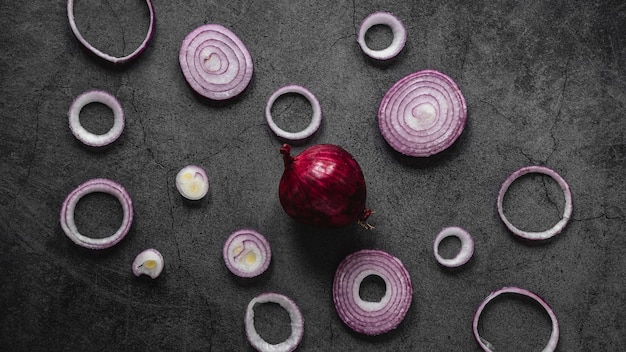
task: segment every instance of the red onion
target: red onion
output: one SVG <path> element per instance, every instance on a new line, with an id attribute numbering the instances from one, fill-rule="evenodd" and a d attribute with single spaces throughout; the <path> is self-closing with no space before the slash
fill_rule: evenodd
<path id="1" fill-rule="evenodd" d="M 469 261 L 473 255 L 474 249 L 474 242 L 470 234 L 465 230 L 459 227 L 446 227 L 436 237 L 434 243 L 434 251 L 436 259 L 441 265 L 448 267 L 458 267 L 463 265 Z M 443 258 L 439 253 L 439 246 L 442 240 L 450 236 L 459 238 L 461 244 L 461 248 L 457 255 L 454 258 L 448 259 Z"/>
<path id="2" fill-rule="evenodd" d="M 289 85 L 281 88 L 272 94 L 268 100 L 265 111 L 266 120 L 271 130 L 278 136 L 286 140 L 297 141 L 303 140 L 314 134 L 319 128 L 321 124 L 322 116 L 321 106 L 317 98 L 307 89 L 298 85 Z M 309 125 L 304 130 L 297 132 L 288 132 L 282 129 L 274 122 L 271 114 L 271 110 L 275 101 L 281 96 L 288 93 L 295 93 L 303 95 L 310 103 L 313 111 L 312 115 L 312 119 Z"/>
<path id="3" fill-rule="evenodd" d="M 240 277 L 251 278 L 259 275 L 266 271 L 269 266 L 271 259 L 271 249 L 269 243 L 264 236 L 252 229 L 242 229 L 232 233 L 226 241 L 223 248 L 223 255 L 227 268 L 234 274 Z"/>
<path id="4" fill-rule="evenodd" d="M 138 48 L 130 54 L 122 57 L 117 57 L 104 53 L 90 44 L 82 35 L 78 29 L 74 17 L 74 0 L 68 0 L 67 7 L 68 17 L 70 26 L 74 34 L 84 47 L 85 47 L 91 52 L 101 58 L 115 64 L 120 64 L 125 63 L 137 57 L 140 53 L 144 51 L 152 37 L 154 29 L 155 16 L 153 4 L 151 0 L 146 0 L 149 12 L 150 19 L 148 31 L 145 38 Z"/>
<path id="5" fill-rule="evenodd" d="M 397 17 L 390 13 L 384 12 L 375 12 L 366 17 L 361 24 L 359 29 L 358 40 L 357 40 L 363 52 L 370 57 L 379 60 L 388 60 L 398 55 L 405 45 L 407 36 L 405 27 Z M 374 50 L 369 48 L 365 40 L 365 35 L 369 29 L 376 25 L 383 25 L 387 26 L 392 30 L 393 38 L 392 43 L 387 48 L 380 50 Z"/>
<path id="6" fill-rule="evenodd" d="M 184 76 L 188 83 L 198 94 L 213 100 L 224 100 L 232 98 L 238 95 L 248 86 L 253 74 L 253 63 L 250 53 L 242 41 L 230 30 L 218 24 L 207 24 L 197 28 L 188 34 L 183 41 L 179 56 L 179 62 Z"/>
<path id="7" fill-rule="evenodd" d="M 124 112 L 120 103 L 115 97 L 106 91 L 96 90 L 92 90 L 83 93 L 76 98 L 71 105 L 68 113 L 70 130 L 77 139 L 86 145 L 94 147 L 100 147 L 108 145 L 118 139 L 124 129 L 125 121 Z M 100 135 L 93 134 L 87 130 L 81 125 L 80 118 L 80 111 L 89 103 L 100 103 L 105 105 L 112 110 L 114 117 L 114 123 L 112 127 L 107 133 Z"/>
<path id="8" fill-rule="evenodd" d="M 528 166 L 520 169 L 510 175 L 503 183 L 499 192 L 497 200 L 497 207 L 500 217 L 510 231 L 517 236 L 530 240 L 544 240 L 553 237 L 562 231 L 570 220 L 573 211 L 571 191 L 566 181 L 556 172 L 546 167 L 540 166 Z M 553 178 L 558 184 L 564 193 L 565 201 L 564 213 L 562 219 L 555 225 L 546 231 L 538 232 L 523 231 L 514 226 L 504 215 L 503 204 L 504 197 L 510 185 L 518 178 L 529 173 L 538 173 L 547 175 Z"/>
<path id="9" fill-rule="evenodd" d="M 92 249 L 106 249 L 116 244 L 123 239 L 130 229 L 133 218 L 133 208 L 132 201 L 129 194 L 120 184 L 108 179 L 97 178 L 87 181 L 80 185 L 68 195 L 63 203 L 60 214 L 60 224 L 65 233 L 72 241 L 81 246 Z M 101 192 L 110 194 L 114 196 L 120 201 L 123 212 L 123 220 L 119 229 L 112 235 L 106 238 L 92 238 L 82 235 L 79 231 L 75 222 L 74 215 L 75 208 L 79 200 L 84 196 L 95 192 Z"/>
<path id="10" fill-rule="evenodd" d="M 379 335 L 396 328 L 403 320 L 411 304 L 413 291 L 411 279 L 407 270 L 399 259 L 381 250 L 361 250 L 346 257 L 337 268 L 333 284 L 333 297 L 336 310 L 343 322 L 352 329 L 357 332 L 369 335 Z M 386 288 L 385 294 L 379 302 L 364 301 L 359 294 L 359 289 L 364 279 L 371 275 L 378 276 L 384 280 Z"/>
<path id="11" fill-rule="evenodd" d="M 177 174 L 176 179 L 176 186 L 180 194 L 187 199 L 192 200 L 200 200 L 208 193 L 209 185 L 207 174 L 202 167 L 195 165 L 188 165 L 180 170 Z"/>
<path id="12" fill-rule="evenodd" d="M 552 324 L 552 331 L 548 342 L 542 352 L 551 352 L 555 350 L 558 343 L 559 335 L 559 326 L 556 316 L 550 306 L 540 297 L 536 294 L 528 290 L 516 287 L 505 287 L 491 293 L 486 299 L 481 302 L 474 315 L 472 323 L 473 333 L 476 340 L 483 350 L 489 352 L 490 352 L 496 349 L 490 343 L 482 338 L 479 333 L 478 328 L 481 313 L 487 304 L 499 295 L 509 293 L 522 295 L 530 298 L 536 301 L 545 309 L 551 320 Z"/>
<path id="13" fill-rule="evenodd" d="M 280 149 L 284 161 L 285 169 L 279 184 L 279 197 L 282 207 L 289 216 L 302 223 L 318 227 L 340 227 L 356 222 L 367 228 L 372 228 L 366 221 L 372 211 L 365 208 L 366 194 L 366 186 L 363 173 L 359 165 L 352 155 L 339 146 L 328 144 L 321 144 L 310 147 L 294 158 L 290 154 L 291 146 L 285 143 Z"/>
<path id="14" fill-rule="evenodd" d="M 386 141 L 397 151 L 406 155 L 417 157 L 427 157 L 438 153 L 448 148 L 460 135 L 463 131 L 467 116 L 467 111 L 465 99 L 459 88 L 451 78 L 440 72 L 432 70 L 423 70 L 411 74 L 403 78 L 393 85 L 382 99 L 378 113 L 379 128 Z"/>
<path id="15" fill-rule="evenodd" d="M 138 277 L 143 274 L 148 276 L 154 279 L 158 277 L 161 273 L 163 269 L 164 264 L 163 257 L 160 252 L 155 249 L 150 248 L 143 251 L 137 255 L 132 265 L 132 270 L 134 275 Z"/>
<path id="16" fill-rule="evenodd" d="M 248 304 L 244 320 L 246 333 L 249 343 L 257 350 L 263 352 L 289 352 L 295 350 L 299 344 L 303 336 L 304 330 L 304 319 L 297 305 L 290 299 L 282 294 L 274 293 L 264 293 L 252 299 Z M 258 303 L 274 303 L 278 304 L 288 312 L 291 322 L 291 334 L 286 340 L 278 344 L 271 344 L 265 341 L 257 332 L 254 323 L 254 306 Z"/>

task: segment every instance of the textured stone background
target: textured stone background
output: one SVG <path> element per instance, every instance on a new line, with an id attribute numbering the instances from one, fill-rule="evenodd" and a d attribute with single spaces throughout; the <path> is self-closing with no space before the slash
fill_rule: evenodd
<path id="1" fill-rule="evenodd" d="M 156 351 L 250 351 L 241 321 L 248 301 L 261 292 L 276 290 L 298 302 L 307 323 L 301 351 L 474 351 L 478 349 L 471 332 L 472 314 L 481 300 L 498 287 L 516 285 L 536 292 L 551 304 L 562 326 L 558 351 L 626 351 L 626 246 L 624 166 L 626 155 L 626 3 L 622 1 L 179 1 L 155 1 L 156 32 L 147 50 L 129 66 L 111 67 L 83 50 L 69 28 L 65 1 L 2 1 L 0 11 L 0 251 L 0 349 L 8 351 L 83 350 Z M 278 87 L 293 83 L 305 85 L 320 99 L 324 113 L 323 127 L 309 143 L 294 148 L 296 153 L 315 143 L 337 143 L 352 153 L 365 171 L 374 230 L 368 232 L 356 225 L 337 230 L 320 230 L 298 225 L 285 215 L 278 202 L 277 187 L 283 166 L 278 151 L 281 142 L 269 131 L 263 116 L 266 98 Z M 429 159 L 405 158 L 389 148 L 377 129 L 376 112 L 382 96 L 393 83 L 409 73 L 426 68 L 440 70 L 456 80 L 466 97 L 469 114 L 466 129 L 450 150 Z M 361 248 L 381 248 L 400 258 L 411 273 L 414 289 L 413 303 L 403 323 L 391 333 L 371 339 L 351 332 L 341 321 L 333 308 L 331 288 L 334 270 L 344 256 Z M 495 201 L 500 184 L 511 172 L 525 165 L 545 165 L 556 170 L 571 184 L 574 201 L 574 218 L 562 234 L 547 243 L 530 245 L 509 235 L 496 214 Z M 203 23 L 220 23 L 232 29 L 247 44 L 255 63 L 254 79 L 241 97 L 228 104 L 214 104 L 197 97 L 184 80 L 178 64 L 178 51 L 184 35 Z M 96 252 L 76 247 L 62 232 L 58 220 L 61 202 L 79 184 L 93 177 L 110 177 L 125 186 L 133 197 L 136 217 L 130 234 L 112 250 Z M 141 1 L 77 1 L 76 17 L 86 37 L 103 50 L 117 55 L 130 52 L 143 38 L 147 24 L 146 4 Z M 75 96 L 91 88 L 108 90 L 120 100 L 128 116 L 124 133 L 114 145 L 102 152 L 85 149 L 69 132 L 66 113 Z M 539 350 L 549 334 L 548 318 L 531 302 L 509 298 L 495 303 L 483 318 L 484 335 L 501 351 Z M 551 226 L 563 210 L 562 196 L 547 177 L 525 177 L 512 188 L 506 204 L 515 223 L 536 230 Z M 221 247 L 228 234 L 241 227 L 253 227 L 268 237 L 275 255 L 269 272 L 249 283 L 234 279 L 222 263 Z M 391 11 L 405 23 L 409 37 L 404 51 L 391 65 L 378 65 L 364 58 L 356 42 L 357 26 L 366 15 L 377 10 Z M 454 225 L 468 229 L 477 241 L 474 259 L 460 271 L 443 270 L 434 260 L 431 241 L 441 228 Z M 77 212 L 81 228 L 95 236 L 113 232 L 120 222 L 121 209 L 110 197 L 95 195 L 82 201 Z M 212 186 L 208 197 L 195 207 L 183 203 L 174 186 L 175 173 L 189 162 L 205 166 Z M 148 246 L 161 250 L 167 262 L 163 275 L 154 281 L 133 278 L 129 267 L 136 254 Z M 289 332 L 286 315 L 271 305 L 259 308 L 258 328 L 268 339 L 279 340 Z M 302 125 L 308 110 L 301 100 L 283 103 L 285 124 Z M 107 131 L 107 109 L 87 108 L 83 122 L 94 130 Z M 385 37 L 385 31 L 373 31 L 374 40 Z"/>

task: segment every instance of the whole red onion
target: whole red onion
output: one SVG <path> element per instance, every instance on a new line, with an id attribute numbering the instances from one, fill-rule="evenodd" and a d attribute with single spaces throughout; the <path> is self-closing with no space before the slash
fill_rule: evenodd
<path id="1" fill-rule="evenodd" d="M 366 195 L 366 186 L 363 173 L 359 165 L 352 155 L 340 147 L 332 144 L 321 144 L 310 147 L 295 157 L 290 155 L 291 146 L 285 143 L 279 150 L 283 156 L 285 169 L 279 184 L 279 197 L 282 207 L 289 216 L 299 222 L 317 227 L 341 227 L 356 222 L 367 228 L 372 228 L 366 221 L 372 211 L 365 207 Z"/>

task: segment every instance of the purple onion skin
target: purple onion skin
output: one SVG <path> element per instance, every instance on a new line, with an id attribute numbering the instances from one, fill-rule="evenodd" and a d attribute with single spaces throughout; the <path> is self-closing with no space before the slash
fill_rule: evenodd
<path id="1" fill-rule="evenodd" d="M 366 186 L 363 173 L 359 165 L 352 155 L 339 146 L 328 144 L 321 144 L 310 147 L 295 157 L 290 155 L 291 146 L 285 143 L 279 150 L 283 156 L 285 169 L 279 184 L 279 197 L 282 207 L 289 216 L 298 222 L 316 227 L 342 227 L 357 222 L 365 222 L 372 211 L 366 208 Z"/>

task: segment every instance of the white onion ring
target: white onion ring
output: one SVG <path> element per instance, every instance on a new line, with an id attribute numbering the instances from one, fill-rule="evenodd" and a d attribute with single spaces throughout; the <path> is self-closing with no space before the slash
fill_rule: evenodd
<path id="1" fill-rule="evenodd" d="M 127 191 L 119 184 L 112 180 L 100 178 L 96 178 L 85 182 L 79 186 L 68 195 L 63 203 L 60 213 L 60 224 L 66 235 L 75 243 L 86 248 L 95 249 L 105 249 L 113 246 L 123 239 L 130 229 L 133 218 L 133 207 L 131 198 Z M 86 195 L 95 192 L 100 192 L 110 194 L 116 197 L 121 204 L 123 212 L 123 220 L 121 225 L 117 231 L 112 235 L 106 238 L 92 238 L 82 235 L 79 231 L 75 222 L 74 215 L 75 208 L 79 200 Z"/>
<path id="2" fill-rule="evenodd" d="M 158 250 L 150 248 L 145 250 L 138 254 L 133 262 L 132 267 L 132 271 L 134 275 L 138 277 L 143 274 L 147 275 L 153 279 L 157 278 L 161 273 L 163 269 L 164 263 L 163 256 Z"/>
<path id="3" fill-rule="evenodd" d="M 413 291 L 410 275 L 400 260 L 388 253 L 381 250 L 361 250 L 347 256 L 337 268 L 333 284 L 333 300 L 338 314 L 344 323 L 356 332 L 368 335 L 380 335 L 396 328 L 403 320 L 411 304 Z M 370 275 L 378 276 L 385 282 L 386 290 L 384 295 L 379 302 L 371 302 L 365 301 L 360 297 L 359 290 L 363 280 Z"/>
<path id="4" fill-rule="evenodd" d="M 322 116 L 321 106 L 314 94 L 304 87 L 297 85 L 289 85 L 281 88 L 274 92 L 270 97 L 266 105 L 265 114 L 268 125 L 277 136 L 290 141 L 298 141 L 306 139 L 315 133 L 319 128 L 321 124 Z M 312 108 L 312 118 L 310 123 L 304 130 L 297 132 L 288 132 L 280 128 L 274 121 L 271 114 L 271 110 L 276 100 L 281 96 L 289 93 L 295 93 L 304 96 L 309 102 Z"/>
<path id="5" fill-rule="evenodd" d="M 188 83 L 198 94 L 213 100 L 224 100 L 232 98 L 238 95 L 248 86 L 253 74 L 253 63 L 250 53 L 242 41 L 230 30 L 218 24 L 206 24 L 195 29 L 186 36 L 182 43 L 179 55 L 179 63 L 184 76 Z"/>
<path id="6" fill-rule="evenodd" d="M 70 26 L 74 34 L 84 47 L 85 47 L 91 52 L 101 58 L 115 64 L 120 64 L 125 63 L 135 58 L 144 51 L 152 37 L 154 30 L 155 14 L 153 5 L 151 0 L 146 0 L 149 12 L 150 19 L 148 31 L 145 38 L 138 48 L 128 55 L 121 57 L 116 57 L 105 53 L 96 48 L 85 39 L 80 32 L 77 27 L 74 16 L 74 0 L 68 0 L 67 7 L 68 18 Z"/>
<path id="7" fill-rule="evenodd" d="M 448 76 L 435 70 L 425 70 L 416 72 L 404 77 L 393 85 L 384 96 L 379 107 L 378 116 L 379 128 L 387 143 L 397 151 L 406 155 L 417 157 L 427 157 L 438 153 L 446 149 L 453 144 L 463 131 L 467 117 L 467 109 L 465 99 L 457 84 Z"/>
<path id="8" fill-rule="evenodd" d="M 362 22 L 359 29 L 358 40 L 357 40 L 363 52 L 370 57 L 379 60 L 388 60 L 398 55 L 405 45 L 407 36 L 405 27 L 399 19 L 391 13 L 383 12 L 375 12 L 366 17 Z M 387 48 L 379 50 L 374 50 L 368 47 L 365 38 L 366 32 L 375 25 L 383 25 L 387 26 L 392 30 L 393 36 L 392 43 Z"/>
<path id="9" fill-rule="evenodd" d="M 551 352 L 555 350 L 559 339 L 559 326 L 556 316 L 550 306 L 540 297 L 536 294 L 528 290 L 517 287 L 505 287 L 491 293 L 486 299 L 481 302 L 474 315 L 472 323 L 473 333 L 476 340 L 480 346 L 485 351 L 490 352 L 494 349 L 492 345 L 481 337 L 478 330 L 478 325 L 482 311 L 489 302 L 501 294 L 510 293 L 522 295 L 533 299 L 541 305 L 549 316 L 552 324 L 552 331 L 547 344 L 542 351 L 545 352 Z"/>
<path id="10" fill-rule="evenodd" d="M 77 139 L 86 145 L 94 147 L 100 147 L 108 145 L 117 140 L 123 131 L 125 123 L 124 111 L 118 100 L 108 92 L 100 90 L 90 90 L 79 95 L 72 103 L 68 113 L 70 130 Z M 114 123 L 110 130 L 106 134 L 98 135 L 90 132 L 83 127 L 80 121 L 80 111 L 89 103 L 100 103 L 105 105 L 111 109 L 113 113 Z"/>
<path id="11" fill-rule="evenodd" d="M 234 274 L 240 277 L 251 278 L 259 275 L 266 271 L 269 266 L 271 259 L 271 248 L 266 238 L 255 230 L 249 229 L 241 229 L 232 233 L 225 242 L 223 249 L 223 255 L 225 263 L 229 270 Z"/>
<path id="12" fill-rule="evenodd" d="M 533 240 L 544 240 L 552 237 L 558 234 L 565 228 L 571 217 L 573 209 L 571 191 L 566 181 L 555 171 L 546 167 L 540 166 L 528 166 L 520 169 L 511 174 L 503 183 L 499 192 L 497 200 L 497 207 L 500 217 L 509 230 L 514 234 L 522 238 Z M 503 204 L 504 197 L 510 185 L 518 178 L 529 173 L 538 173 L 547 175 L 553 178 L 558 184 L 564 193 L 565 203 L 563 215 L 562 219 L 550 229 L 540 232 L 523 231 L 512 224 L 504 215 Z"/>
<path id="13" fill-rule="evenodd" d="M 195 165 L 188 165 L 180 170 L 177 174 L 175 181 L 177 189 L 182 196 L 190 200 L 200 200 L 208 193 L 209 185 L 208 177 L 205 171 L 202 167 Z"/>
<path id="14" fill-rule="evenodd" d="M 265 293 L 259 295 L 251 300 L 248 305 L 245 316 L 245 329 L 248 340 L 253 347 L 259 351 L 264 352 L 289 352 L 295 350 L 301 341 L 304 331 L 304 319 L 297 305 L 290 299 L 282 294 L 274 293 Z M 271 344 L 265 341 L 257 332 L 254 323 L 254 306 L 258 303 L 274 303 L 278 304 L 288 312 L 291 322 L 291 334 L 286 340 L 278 344 Z"/>
<path id="15" fill-rule="evenodd" d="M 474 242 L 472 237 L 465 229 L 458 227 L 446 227 L 436 237 L 434 243 L 434 253 L 437 261 L 442 265 L 448 267 L 458 267 L 467 263 L 473 255 L 474 249 Z M 442 240 L 450 236 L 457 237 L 461 243 L 461 249 L 454 258 L 448 259 L 442 257 L 439 253 L 439 246 Z"/>

